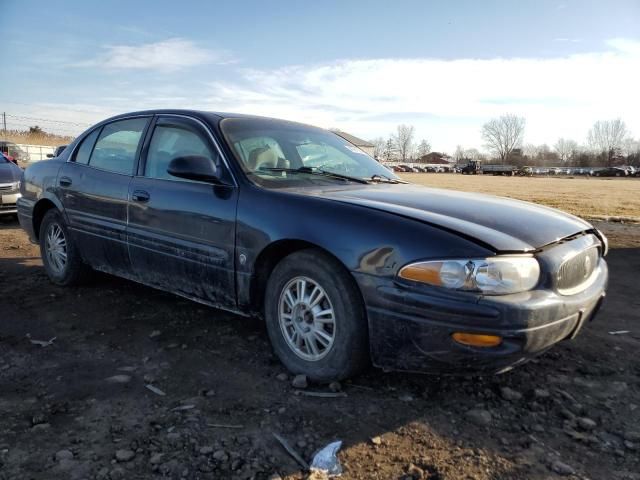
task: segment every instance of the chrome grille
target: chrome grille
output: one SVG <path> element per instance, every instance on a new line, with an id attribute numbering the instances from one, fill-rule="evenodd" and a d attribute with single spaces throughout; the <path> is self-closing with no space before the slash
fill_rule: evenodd
<path id="1" fill-rule="evenodd" d="M 8 192 L 17 191 L 15 184 L 11 183 L 7 184 L 0 184 L 0 192 Z"/>
<path id="2" fill-rule="evenodd" d="M 598 266 L 599 258 L 599 251 L 598 247 L 592 247 L 577 254 L 564 262 L 558 270 L 557 277 L 557 285 L 558 291 L 562 294 L 576 293 L 577 291 L 581 290 L 581 286 L 587 287 L 593 273 Z"/>

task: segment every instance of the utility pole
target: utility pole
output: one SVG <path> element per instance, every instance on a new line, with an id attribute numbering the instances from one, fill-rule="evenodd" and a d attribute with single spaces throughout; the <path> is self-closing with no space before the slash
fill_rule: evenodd
<path id="1" fill-rule="evenodd" d="M 3 112 L 2 117 L 3 115 L 3 131 L 4 135 L 3 136 L 6 141 L 6 112 Z"/>

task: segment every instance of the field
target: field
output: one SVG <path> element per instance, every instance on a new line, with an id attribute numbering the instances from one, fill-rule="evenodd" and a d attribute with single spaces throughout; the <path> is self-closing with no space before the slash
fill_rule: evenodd
<path id="1" fill-rule="evenodd" d="M 614 178 L 566 177 L 509 177 L 486 175 L 430 174 L 413 173 L 415 174 L 401 174 L 402 178 L 413 183 L 434 187 L 485 193 L 529 201 L 560 209 L 585 218 L 600 219 L 611 217 L 625 217 L 640 222 L 640 178 L 628 178 L 618 179 Z"/>
<path id="2" fill-rule="evenodd" d="M 306 461 L 316 450 L 338 439 L 344 442 L 339 455 L 346 480 L 504 480 L 590 479 L 640 480 L 640 282 L 640 224 L 595 222 L 610 237 L 610 283 L 607 300 L 597 320 L 588 324 L 574 341 L 563 342 L 532 362 L 502 375 L 487 377 L 438 377 L 371 370 L 341 385 L 342 396 L 323 398 L 307 396 L 316 392 L 332 395 L 326 385 L 311 385 L 299 391 L 271 351 L 263 323 L 216 310 L 121 279 L 99 274 L 82 287 L 62 288 L 50 284 L 43 270 L 37 246 L 30 244 L 14 218 L 0 221 L 0 464 L 0 480 L 27 479 L 37 480 L 188 479 L 296 480 L 309 478 L 275 439 L 273 433 L 281 434 Z M 487 192 L 538 201 L 583 215 L 639 216 L 637 180 L 522 179 L 436 174 L 412 175 L 410 180 L 430 185 Z"/>

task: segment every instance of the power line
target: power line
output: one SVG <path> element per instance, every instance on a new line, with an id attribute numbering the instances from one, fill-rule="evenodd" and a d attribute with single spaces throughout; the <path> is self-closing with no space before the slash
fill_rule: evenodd
<path id="1" fill-rule="evenodd" d="M 37 108 L 48 108 L 47 105 L 53 105 L 51 104 L 39 104 L 19 102 L 14 101 L 2 100 L 2 103 L 6 103 L 25 106 Z M 66 112 L 84 113 L 91 114 L 95 115 L 101 112 L 74 109 L 70 109 L 64 106 L 63 110 Z"/>
<path id="2" fill-rule="evenodd" d="M 7 117 L 13 118 L 17 120 L 25 120 L 43 122 L 48 123 L 65 124 L 74 126 L 87 127 L 91 125 L 87 123 L 72 122 L 68 121 L 38 118 L 34 117 L 21 116 L 9 114 L 6 114 Z"/>

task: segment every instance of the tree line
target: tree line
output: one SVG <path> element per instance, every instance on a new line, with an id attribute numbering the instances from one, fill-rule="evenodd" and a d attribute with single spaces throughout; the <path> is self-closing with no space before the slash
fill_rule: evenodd
<path id="1" fill-rule="evenodd" d="M 512 114 L 506 114 L 488 121 L 481 127 L 481 134 L 487 154 L 475 148 L 468 148 L 458 145 L 452 157 L 459 164 L 465 164 L 472 160 L 521 166 L 578 166 L 582 167 L 597 166 L 629 165 L 640 166 L 640 139 L 634 139 L 621 119 L 605 120 L 596 121 L 586 134 L 587 144 L 579 144 L 576 140 L 559 137 L 553 146 L 524 143 L 526 118 Z M 374 146 L 374 157 L 380 161 L 418 162 L 431 151 L 431 146 L 425 138 L 418 143 L 414 143 L 415 131 L 413 125 L 398 125 L 396 132 L 386 139 L 379 137 L 370 141 Z"/>

